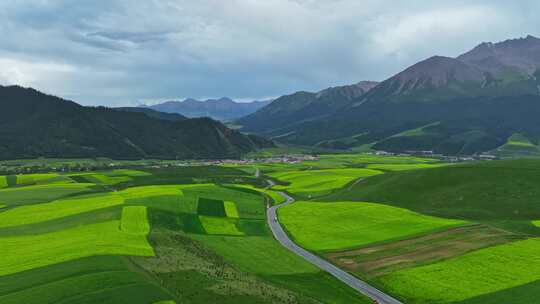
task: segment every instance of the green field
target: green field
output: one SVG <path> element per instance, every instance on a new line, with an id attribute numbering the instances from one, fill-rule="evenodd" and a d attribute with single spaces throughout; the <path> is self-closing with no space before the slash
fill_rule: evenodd
<path id="1" fill-rule="evenodd" d="M 413 303 L 455 303 L 483 295 L 487 295 L 535 282 L 540 279 L 540 257 L 537 252 L 540 248 L 540 239 L 536 238 L 492 247 L 467 254 L 447 261 L 396 272 L 380 278 L 379 282 L 390 291 L 408 299 Z M 517 302 L 521 299 L 517 297 L 513 301 Z"/>
<path id="2" fill-rule="evenodd" d="M 153 255 L 153 251 L 146 239 L 145 235 L 125 233 L 119 230 L 120 224 L 119 220 L 90 225 L 86 225 L 55 232 L 43 234 L 7 237 L 0 238 L 4 252 L 0 264 L 0 275 L 4 275 L 71 260 L 90 256 L 111 254 L 126 255 Z"/>
<path id="3" fill-rule="evenodd" d="M 236 185 L 233 187 L 240 188 L 244 188 L 244 189 L 256 191 L 266 196 L 268 202 L 272 204 L 273 205 L 277 205 L 282 203 L 286 201 L 286 199 L 276 191 L 264 188 L 256 188 L 252 186 L 248 185 Z"/>
<path id="4" fill-rule="evenodd" d="M 419 169 L 433 168 L 437 167 L 446 166 L 449 164 L 439 163 L 418 163 L 416 164 L 370 164 L 366 166 L 366 168 L 375 170 L 388 171 L 401 171 Z"/>
<path id="5" fill-rule="evenodd" d="M 120 228 L 122 232 L 133 234 L 138 234 L 147 235 L 150 231 L 150 226 L 148 222 L 147 209 L 145 206 L 129 206 L 123 208 L 122 211 L 121 221 Z"/>
<path id="6" fill-rule="evenodd" d="M 237 209 L 235 203 L 230 201 L 225 201 L 224 204 L 225 212 L 227 217 L 232 218 L 239 218 L 239 214 Z"/>
<path id="7" fill-rule="evenodd" d="M 285 228 L 302 247 L 316 251 L 340 250 L 368 245 L 374 243 L 397 239 L 466 224 L 464 221 L 439 218 L 423 215 L 403 209 L 380 204 L 361 202 L 335 202 L 331 203 L 317 202 L 297 202 L 279 210 L 279 217 Z"/>
<path id="8" fill-rule="evenodd" d="M 377 201 L 389 206 L 404 208 L 421 214 L 465 221 L 478 224 L 463 231 L 455 230 L 442 231 L 420 236 L 415 236 L 340 252 L 331 252 L 326 255 L 330 260 L 358 275 L 367 279 L 380 288 L 388 291 L 409 303 L 522 303 L 535 301 L 534 295 L 540 294 L 538 271 L 532 266 L 537 264 L 537 255 L 533 254 L 537 249 L 540 232 L 538 221 L 538 199 L 540 194 L 536 185 L 540 182 L 540 161 L 520 159 L 488 162 L 477 162 L 430 168 L 420 170 L 388 171 L 383 175 L 378 175 L 324 198 L 327 204 L 332 204 L 336 201 Z M 303 235 L 324 233 L 314 228 L 300 230 Z M 330 221 L 325 221 L 326 225 L 331 225 Z M 336 228 L 342 226 L 340 221 Z"/>
<path id="9" fill-rule="evenodd" d="M 6 188 L 0 190 L 0 200 L 5 204 L 9 206 L 18 206 L 52 201 L 60 198 L 82 193 L 95 192 L 92 188 L 93 184 L 86 183 L 84 184 L 75 184 L 69 183 L 67 184 L 57 184 L 37 185 L 24 187 Z"/>
<path id="10" fill-rule="evenodd" d="M 283 248 L 269 235 L 265 215 L 267 202 L 283 199 L 273 191 L 260 188 L 264 183 L 250 175 L 251 171 L 234 168 L 205 167 L 137 170 L 126 169 L 92 172 L 57 174 L 38 174 L 4 177 L 0 194 L 3 210 L 0 214 L 0 243 L 4 253 L 0 261 L 0 303 L 137 303 L 316 303 L 320 300 L 335 303 L 369 303 L 366 299 Z"/>
<path id="11" fill-rule="evenodd" d="M 181 303 L 301 303 L 372 303 L 368 299 L 284 248 L 272 236 L 266 224 L 266 205 L 283 203 L 284 199 L 277 191 L 287 191 L 299 201 L 278 210 L 278 217 L 285 229 L 298 244 L 407 303 L 418 304 L 500 304 L 535 303 L 540 292 L 540 254 L 540 160 L 528 159 L 446 164 L 435 159 L 406 156 L 379 156 L 371 154 L 320 155 L 317 160 L 289 163 L 259 163 L 262 177 L 254 177 L 255 166 L 240 165 L 146 168 L 139 164 L 136 168 L 60 173 L 13 174 L 0 177 L 0 303 L 50 304 L 83 303 L 160 304 Z M 69 160 L 41 160 L 41 164 L 55 165 Z M 278 183 L 267 190 L 267 177 Z M 15 161 L 9 161 L 9 167 L 18 173 Z M 19 162 L 25 169 L 32 161 Z M 514 136 L 510 142 L 524 140 Z"/>
<path id="12" fill-rule="evenodd" d="M 533 203 L 539 201 L 540 195 L 540 190 L 537 186 L 540 181 L 540 162 L 535 160 L 504 160 L 506 161 L 486 162 L 454 165 L 426 170 L 414 170 L 388 173 L 368 179 L 356 185 L 351 190 L 332 195 L 323 199 L 330 201 L 342 200 L 347 201 L 376 201 L 421 213 L 435 216 L 485 222 L 496 225 L 502 228 L 536 234 L 540 231 L 530 223 L 537 219 L 540 212 L 540 204 Z"/>
<path id="13" fill-rule="evenodd" d="M 365 178 L 382 173 L 380 171 L 360 168 L 348 168 L 346 169 L 334 169 L 314 170 L 292 171 L 273 173 L 267 174 L 271 177 L 277 180 L 288 183 L 287 185 L 278 185 L 271 188 L 277 190 L 285 190 L 290 193 L 302 197 L 307 198 L 316 197 L 328 194 L 334 190 L 339 189 L 352 182 L 360 178 Z"/>
<path id="14" fill-rule="evenodd" d="M 0 176 L 0 189 L 3 188 L 4 188 L 9 186 L 8 181 L 6 176 Z"/>
<path id="15" fill-rule="evenodd" d="M 24 206 L 20 206 L 0 213 L 0 228 L 14 226 L 31 224 L 69 216 L 122 204 L 123 200 L 122 197 L 114 193 L 107 193 L 105 194 L 96 194 L 81 196 L 74 198 L 62 199 L 47 203 Z"/>
<path id="16" fill-rule="evenodd" d="M 165 291 L 147 281 L 143 275 L 129 271 L 126 261 L 119 256 L 98 256 L 79 259 L 17 273 L 0 277 L 0 299 L 1 303 L 16 304 L 23 303 L 27 304 L 56 303 L 149 303 L 170 298 Z"/>
<path id="17" fill-rule="evenodd" d="M 315 202 L 311 201 L 297 202 L 278 211 L 280 220 L 293 238 L 302 246 L 322 255 L 331 261 L 401 299 L 406 303 L 450 303 L 454 304 L 507 303 L 534 303 L 540 293 L 540 272 L 530 265 L 538 264 L 536 252 L 540 235 L 539 204 L 540 161 L 523 159 L 486 162 L 477 162 L 449 165 L 432 160 L 416 161 L 412 158 L 337 155 L 321 158 L 322 165 L 301 164 L 268 166 L 262 172 L 284 183 L 274 187 L 295 194 L 312 186 L 309 173 L 326 168 L 331 163 L 341 170 L 355 167 L 377 170 L 385 173 L 365 178 L 357 183 L 341 185 Z M 510 140 L 511 145 L 531 148 L 532 143 L 514 136 Z M 294 175 L 303 173 L 298 182 L 294 183 Z"/>

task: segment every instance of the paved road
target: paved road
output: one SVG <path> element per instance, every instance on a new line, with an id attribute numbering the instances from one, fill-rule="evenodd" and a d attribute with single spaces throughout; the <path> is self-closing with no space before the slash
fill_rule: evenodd
<path id="1" fill-rule="evenodd" d="M 294 199 L 284 192 L 277 192 L 288 200 L 286 202 L 276 206 L 273 206 L 267 209 L 267 219 L 269 227 L 270 227 L 275 238 L 285 247 L 321 269 L 326 271 L 352 288 L 376 301 L 380 304 L 402 304 L 401 302 L 382 292 L 363 281 L 342 270 L 329 262 L 311 253 L 297 245 L 289 238 L 279 223 L 276 211 L 282 207 L 293 203 Z M 267 180 L 270 185 L 274 184 L 271 180 Z"/>

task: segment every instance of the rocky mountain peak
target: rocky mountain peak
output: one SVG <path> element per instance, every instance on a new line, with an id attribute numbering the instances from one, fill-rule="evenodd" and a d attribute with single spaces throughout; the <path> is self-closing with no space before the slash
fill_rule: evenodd
<path id="1" fill-rule="evenodd" d="M 417 89 L 431 87 L 441 87 L 453 81 L 461 82 L 474 81 L 479 82 L 483 80 L 483 76 L 482 72 L 456 59 L 442 56 L 433 56 L 410 67 L 388 80 L 393 84 L 396 93 L 405 93 Z"/>
<path id="2" fill-rule="evenodd" d="M 482 70 L 496 75 L 501 73 L 505 73 L 510 69 L 526 75 L 532 75 L 540 66 L 540 39 L 531 35 L 529 35 L 524 38 L 510 39 L 498 43 L 484 42 L 471 50 L 457 57 L 457 59 L 474 66 Z"/>

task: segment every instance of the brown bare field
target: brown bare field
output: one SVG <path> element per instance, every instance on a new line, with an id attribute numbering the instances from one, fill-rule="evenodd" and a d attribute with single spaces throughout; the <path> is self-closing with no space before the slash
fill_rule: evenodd
<path id="1" fill-rule="evenodd" d="M 346 251 L 328 253 L 324 256 L 336 265 L 362 277 L 373 278 L 401 269 L 431 263 L 450 258 L 475 250 L 525 238 L 523 236 L 482 224 L 475 224 L 451 229 L 422 236 L 404 240 Z"/>

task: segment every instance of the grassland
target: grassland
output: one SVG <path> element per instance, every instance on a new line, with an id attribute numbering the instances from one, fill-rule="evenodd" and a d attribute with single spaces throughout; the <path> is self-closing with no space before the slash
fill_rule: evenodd
<path id="1" fill-rule="evenodd" d="M 532 255 L 538 243 L 539 230 L 537 205 L 539 195 L 537 185 L 540 175 L 540 161 L 522 159 L 488 162 L 479 162 L 429 168 L 421 170 L 389 170 L 383 175 L 375 176 L 323 198 L 328 205 L 341 200 L 382 202 L 386 205 L 407 209 L 421 214 L 467 221 L 476 224 L 414 236 L 402 237 L 397 240 L 324 253 L 325 257 L 344 268 L 370 281 L 377 286 L 401 298 L 405 303 L 522 303 L 534 301 L 540 290 L 538 271 L 525 265 L 536 265 L 537 256 Z M 315 228 L 301 230 L 303 234 L 321 234 Z M 336 228 L 343 225 L 337 221 Z"/>
<path id="2" fill-rule="evenodd" d="M 307 198 L 316 197 L 329 194 L 334 190 L 339 189 L 359 178 L 365 178 L 382 173 L 380 171 L 360 168 L 348 168 L 346 169 L 305 170 L 301 171 L 289 171 L 277 173 L 270 173 L 269 176 L 280 181 L 288 183 L 285 185 L 277 185 L 272 188 L 276 190 L 285 190 L 290 193 L 298 196 Z"/>
<path id="3" fill-rule="evenodd" d="M 540 156 L 540 148 L 529 140 L 527 137 L 519 133 L 515 133 L 507 139 L 507 142 L 503 145 L 492 152 L 498 156 L 505 157 L 521 157 L 525 156 L 534 157 Z"/>
<path id="4" fill-rule="evenodd" d="M 501 228 L 528 233 L 536 234 L 538 229 L 530 223 L 536 220 L 540 211 L 540 204 L 536 204 L 540 196 L 540 189 L 536 186 L 540 181 L 540 161 L 532 160 L 504 160 L 506 161 L 485 162 L 456 165 L 425 170 L 414 170 L 388 173 L 384 175 L 374 177 L 357 184 L 349 190 L 324 198 L 325 201 L 345 200 L 360 201 L 375 201 L 435 216 L 484 222 L 496 225 Z"/>
<path id="5" fill-rule="evenodd" d="M 369 244 L 392 240 L 466 224 L 464 221 L 439 218 L 423 215 L 403 209 L 380 204 L 361 202 L 335 202 L 331 203 L 317 202 L 298 202 L 283 208 L 279 211 L 279 217 L 285 228 L 302 247 L 316 251 L 322 251 L 339 250 L 364 246 Z"/>
<path id="6" fill-rule="evenodd" d="M 329 275 L 321 272 L 316 268 L 299 257 L 283 248 L 272 238 L 267 235 L 258 237 L 241 237 L 196 235 L 195 239 L 207 246 L 220 255 L 227 261 L 244 271 L 257 274 L 272 283 L 287 287 L 301 295 L 296 300 L 302 303 L 307 300 L 302 297 L 319 299 L 327 303 L 370 303 L 367 299 L 359 295 Z"/>

